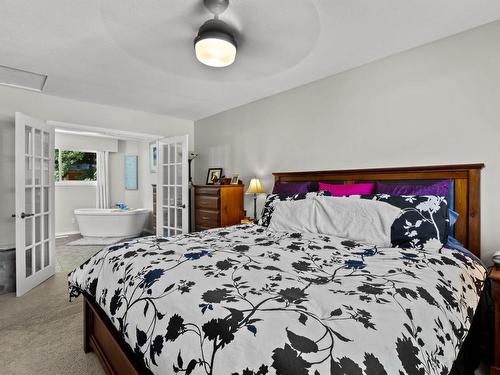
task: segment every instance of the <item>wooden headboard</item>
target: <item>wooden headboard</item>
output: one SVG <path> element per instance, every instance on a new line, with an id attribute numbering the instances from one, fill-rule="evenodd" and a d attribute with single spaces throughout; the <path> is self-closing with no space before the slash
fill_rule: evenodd
<path id="1" fill-rule="evenodd" d="M 463 165 L 447 165 L 367 169 L 296 172 L 287 172 L 273 173 L 276 182 L 284 183 L 289 182 L 312 181 L 319 181 L 349 184 L 361 181 L 412 181 L 418 185 L 418 181 L 441 180 L 452 180 L 454 189 L 454 210 L 460 215 L 454 227 L 454 237 L 478 257 L 480 256 L 480 172 L 485 164 L 465 164 Z"/>

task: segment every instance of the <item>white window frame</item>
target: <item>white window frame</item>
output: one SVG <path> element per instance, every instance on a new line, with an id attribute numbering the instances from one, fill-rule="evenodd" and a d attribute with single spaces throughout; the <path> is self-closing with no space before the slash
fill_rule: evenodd
<path id="1" fill-rule="evenodd" d="M 62 176 L 62 164 L 61 151 L 72 151 L 88 153 L 93 153 L 97 154 L 97 151 L 79 150 L 73 150 L 75 149 L 69 150 L 60 148 L 56 148 L 58 151 L 58 176 L 59 180 L 56 180 L 55 183 L 56 186 L 95 186 L 97 183 L 96 179 L 92 181 L 76 180 L 61 180 Z"/>

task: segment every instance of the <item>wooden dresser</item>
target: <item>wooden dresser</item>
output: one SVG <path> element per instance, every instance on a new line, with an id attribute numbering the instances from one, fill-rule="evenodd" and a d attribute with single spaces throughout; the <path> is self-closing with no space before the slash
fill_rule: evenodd
<path id="1" fill-rule="evenodd" d="M 229 226 L 239 224 L 244 216 L 244 204 L 243 199 L 244 189 L 244 185 L 194 185 L 195 205 L 195 231 L 200 231 L 213 228 Z"/>

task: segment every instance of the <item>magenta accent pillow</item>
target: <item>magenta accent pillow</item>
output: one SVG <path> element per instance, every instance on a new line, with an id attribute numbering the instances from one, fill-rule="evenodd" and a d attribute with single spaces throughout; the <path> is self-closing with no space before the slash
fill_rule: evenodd
<path id="1" fill-rule="evenodd" d="M 311 183 L 309 182 L 304 182 L 300 183 L 277 183 L 274 185 L 273 194 L 289 194 L 291 195 L 301 193 L 307 193 L 310 191 L 310 187 Z"/>
<path id="2" fill-rule="evenodd" d="M 430 195 L 437 196 L 448 197 L 449 193 L 450 185 L 450 180 L 444 180 L 432 184 L 426 185 L 413 185 L 407 184 L 387 183 L 383 183 L 377 182 L 376 193 L 379 194 L 386 194 L 399 196 L 404 195 L 408 195 L 425 196 Z"/>
<path id="3" fill-rule="evenodd" d="M 326 191 L 330 192 L 334 196 L 342 196 L 359 195 L 372 194 L 375 187 L 374 183 L 349 184 L 329 184 L 319 182 L 319 191 Z"/>

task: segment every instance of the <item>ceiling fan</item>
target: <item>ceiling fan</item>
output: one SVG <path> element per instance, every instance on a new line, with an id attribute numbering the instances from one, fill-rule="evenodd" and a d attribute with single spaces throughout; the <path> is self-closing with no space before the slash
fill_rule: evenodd
<path id="1" fill-rule="evenodd" d="M 229 7 L 229 0 L 203 0 L 204 7 L 215 16 L 214 18 L 207 21 L 200 27 L 197 35 L 194 40 L 195 53 L 198 60 L 202 63 L 208 66 L 217 68 L 226 67 L 234 63 L 237 52 L 237 42 L 235 37 L 235 33 L 231 26 L 218 18 Z"/>

